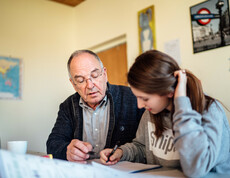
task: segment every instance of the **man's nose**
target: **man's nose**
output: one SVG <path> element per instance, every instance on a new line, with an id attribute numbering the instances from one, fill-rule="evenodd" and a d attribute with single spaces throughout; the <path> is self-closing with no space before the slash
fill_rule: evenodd
<path id="1" fill-rule="evenodd" d="M 89 79 L 86 79 L 86 84 L 87 88 L 91 88 L 90 89 L 94 87 L 94 84 L 91 78 L 87 78 Z"/>

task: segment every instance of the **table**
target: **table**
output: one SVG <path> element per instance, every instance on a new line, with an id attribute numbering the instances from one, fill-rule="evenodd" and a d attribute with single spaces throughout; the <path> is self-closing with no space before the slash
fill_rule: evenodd
<path id="1" fill-rule="evenodd" d="M 155 169 L 142 172 L 138 173 L 130 174 L 129 178 L 132 177 L 139 177 L 143 178 L 152 177 L 156 177 L 163 178 L 161 177 L 168 178 L 182 178 L 186 177 L 181 170 L 163 167 L 161 168 Z M 151 168 L 149 167 L 154 167 L 154 165 L 150 165 L 138 163 L 134 163 L 126 161 L 121 161 L 123 162 L 118 162 L 117 164 L 109 166 L 107 167 L 114 169 L 127 172 L 131 172 L 135 170 L 146 169 Z M 202 178 L 230 178 L 230 175 L 222 174 L 221 174 L 210 172 L 204 177 Z M 101 164 L 99 159 L 96 159 L 89 161 L 89 163 L 95 162 Z M 157 166 L 156 164 L 155 166 Z"/>

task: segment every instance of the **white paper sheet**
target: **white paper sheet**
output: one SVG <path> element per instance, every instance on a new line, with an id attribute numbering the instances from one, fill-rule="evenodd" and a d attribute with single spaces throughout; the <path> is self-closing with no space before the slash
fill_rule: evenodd
<path id="1" fill-rule="evenodd" d="M 115 165 L 111 166 L 107 166 L 100 164 L 100 160 L 92 160 L 88 161 L 88 164 L 82 164 L 65 161 L 56 159 L 52 159 L 26 154 L 17 154 L 4 150 L 0 150 L 0 178 L 119 178 L 136 178 L 143 177 L 141 178 L 156 177 L 183 177 L 183 175 L 180 171 L 176 170 L 167 170 L 157 169 L 153 171 L 149 171 L 138 173 L 132 173 L 130 172 L 142 169 L 147 169 L 151 167 L 158 166 L 156 165 L 148 165 L 144 164 L 127 162 L 127 161 L 120 162 Z"/>
<path id="2" fill-rule="evenodd" d="M 168 41 L 164 43 L 164 52 L 172 57 L 176 60 L 179 65 L 181 65 L 181 61 L 180 50 L 180 41 L 181 40 L 178 39 L 174 40 Z"/>
<path id="3" fill-rule="evenodd" d="M 108 167 L 116 170 L 123 171 L 127 173 L 132 173 L 138 171 L 142 171 L 146 170 L 147 171 L 151 169 L 157 168 L 160 166 L 158 165 L 152 165 L 139 163 L 135 163 L 126 161 L 121 161 L 114 165 L 106 166 Z M 99 159 L 95 159 L 91 161 L 94 166 L 96 162 L 97 163 L 101 164 Z"/>
<path id="4" fill-rule="evenodd" d="M 100 167 L 89 164 L 81 164 L 55 159 L 50 159 L 32 155 L 15 154 L 4 150 L 0 150 L 0 178 L 104 178 L 127 177 L 127 174 L 123 172 L 112 169 L 106 166 L 100 165 Z"/>

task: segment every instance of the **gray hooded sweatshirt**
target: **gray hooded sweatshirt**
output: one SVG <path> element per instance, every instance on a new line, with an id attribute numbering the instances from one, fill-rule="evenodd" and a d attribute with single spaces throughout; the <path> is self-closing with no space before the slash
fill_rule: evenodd
<path id="1" fill-rule="evenodd" d="M 167 113 L 163 119 L 166 125 L 167 129 L 158 140 L 154 134 L 155 130 L 155 126 L 150 116 L 150 112 L 146 110 L 142 117 L 136 134 L 136 138 L 131 143 L 127 143 L 119 147 L 124 151 L 121 160 L 151 164 L 158 164 L 166 167 L 181 168 L 184 174 L 189 177 L 200 177 L 205 176 L 209 171 L 224 174 L 230 174 L 230 129 L 228 120 L 222 107 L 218 101 L 213 102 L 207 111 L 201 114 L 192 109 L 191 103 L 189 97 L 179 97 L 174 99 L 175 112 L 174 113 L 172 122 L 170 113 Z"/>

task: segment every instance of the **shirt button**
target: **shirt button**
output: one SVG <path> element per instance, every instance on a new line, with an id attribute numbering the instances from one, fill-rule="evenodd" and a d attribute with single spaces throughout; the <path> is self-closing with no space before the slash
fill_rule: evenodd
<path id="1" fill-rule="evenodd" d="M 121 125 L 120 130 L 122 133 L 125 129 L 125 127 L 123 126 L 122 127 Z"/>
<path id="2" fill-rule="evenodd" d="M 96 144 L 96 147 L 98 147 L 98 144 Z"/>
<path id="3" fill-rule="evenodd" d="M 97 132 L 98 130 L 96 127 L 95 131 Z"/>

